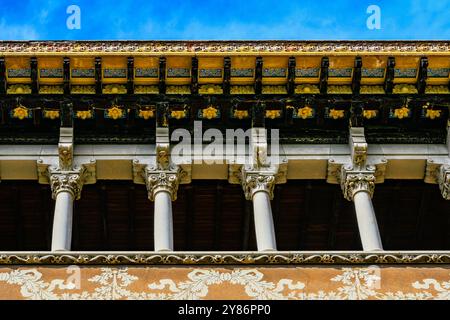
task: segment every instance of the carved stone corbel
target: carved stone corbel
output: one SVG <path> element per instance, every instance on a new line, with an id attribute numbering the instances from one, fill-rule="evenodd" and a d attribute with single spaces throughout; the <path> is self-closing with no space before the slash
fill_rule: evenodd
<path id="1" fill-rule="evenodd" d="M 363 127 L 351 127 L 349 133 L 350 163 L 337 163 L 332 159 L 328 160 L 327 177 L 327 183 L 340 184 L 344 196 L 347 200 L 352 201 L 355 194 L 362 190 L 367 191 L 372 198 L 375 188 L 375 184 L 384 182 L 385 173 L 387 165 L 387 159 L 380 159 L 374 164 L 368 164 L 368 145 L 365 139 Z"/>
<path id="2" fill-rule="evenodd" d="M 442 195 L 445 200 L 450 200 L 450 163 L 437 163 L 431 159 L 427 161 L 424 183 L 438 184 Z"/>
<path id="3" fill-rule="evenodd" d="M 63 171 L 67 171 L 72 170 L 73 166 L 73 128 L 69 127 L 60 127 L 60 136 L 58 146 L 59 165 L 59 169 Z"/>
<path id="4" fill-rule="evenodd" d="M 357 168 L 362 168 L 365 166 L 367 159 L 367 155 L 368 145 L 365 138 L 364 131 L 364 127 L 351 127 L 350 130 L 349 140 L 349 144 L 351 152 L 351 160 L 353 165 Z"/>
<path id="5" fill-rule="evenodd" d="M 134 183 L 146 185 L 148 192 L 148 198 L 153 202 L 157 192 L 162 191 L 167 191 L 170 195 L 173 202 L 177 199 L 177 191 L 180 184 L 187 184 L 191 182 L 191 165 L 176 165 L 171 163 L 170 152 L 170 148 L 169 131 L 168 127 L 156 127 L 156 134 L 155 159 L 153 164 L 145 163 L 141 163 L 137 158 L 133 162 L 133 179 Z"/>

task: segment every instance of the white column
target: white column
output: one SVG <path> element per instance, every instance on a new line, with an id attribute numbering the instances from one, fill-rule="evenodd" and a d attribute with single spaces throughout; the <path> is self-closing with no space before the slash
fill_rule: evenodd
<path id="1" fill-rule="evenodd" d="M 73 207 L 73 203 L 74 199 L 72 194 L 67 191 L 60 191 L 56 196 L 55 210 L 54 213 L 53 228 L 51 248 L 52 251 L 70 251 L 71 247 L 72 231 Z"/>
<path id="2" fill-rule="evenodd" d="M 173 229 L 172 208 L 172 204 L 171 202 L 176 200 L 178 187 L 180 180 L 180 169 L 177 167 L 171 170 L 156 170 L 153 168 L 146 167 L 145 169 L 146 183 L 149 199 L 154 202 L 154 251 L 173 251 Z"/>
<path id="3" fill-rule="evenodd" d="M 276 250 L 276 243 L 274 227 L 269 193 L 265 191 L 258 191 L 253 194 L 254 221 L 255 225 L 255 229 L 257 244 L 258 251 L 267 251 Z"/>
<path id="4" fill-rule="evenodd" d="M 161 190 L 155 194 L 154 199 L 154 243 L 155 251 L 173 251 L 173 229 L 171 195 L 168 191 Z"/>
<path id="5" fill-rule="evenodd" d="M 383 250 L 380 234 L 378 228 L 376 217 L 371 198 L 374 192 L 375 186 L 375 177 L 373 171 L 351 171 L 344 168 L 342 171 L 342 176 L 341 185 L 346 199 L 354 202 L 355 209 L 359 231 L 361 241 L 364 251 L 370 251 Z"/>
<path id="6" fill-rule="evenodd" d="M 71 172 L 57 171 L 50 174 L 50 182 L 52 193 L 52 198 L 56 201 L 55 206 L 53 226 L 51 250 L 54 251 L 71 251 L 73 208 L 73 203 L 75 199 L 79 199 L 80 197 L 82 186 L 82 178 L 84 175 L 84 170 L 76 172 Z"/>
<path id="7" fill-rule="evenodd" d="M 275 183 L 275 175 L 273 170 L 269 171 L 270 170 L 249 171 L 242 169 L 242 180 L 241 182 L 244 190 L 245 196 L 247 200 L 252 200 L 253 204 L 255 231 L 258 251 L 268 251 L 277 250 L 276 245 L 276 241 L 270 200 L 273 198 L 273 191 Z"/>
<path id="8" fill-rule="evenodd" d="M 383 250 L 381 239 L 374 210 L 371 199 L 369 191 L 362 190 L 355 193 L 353 198 L 357 219 L 358 226 L 362 245 L 364 251 L 370 251 Z"/>

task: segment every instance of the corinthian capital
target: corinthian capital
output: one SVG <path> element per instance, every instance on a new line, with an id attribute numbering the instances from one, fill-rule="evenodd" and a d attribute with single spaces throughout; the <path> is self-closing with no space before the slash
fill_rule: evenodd
<path id="1" fill-rule="evenodd" d="M 177 192 L 179 185 L 181 177 L 181 168 L 179 167 L 172 168 L 171 170 L 151 170 L 154 168 L 148 168 L 148 166 L 145 170 L 145 181 L 148 192 L 148 196 L 151 201 L 154 201 L 154 198 L 157 192 L 164 191 L 168 192 L 171 196 L 172 201 L 175 201 L 177 197 Z"/>
<path id="2" fill-rule="evenodd" d="M 56 172 L 50 174 L 49 180 L 52 192 L 52 197 L 55 201 L 58 193 L 63 192 L 68 192 L 72 195 L 73 199 L 79 200 L 83 184 L 83 176 L 82 178 L 83 173 L 79 172 Z"/>
<path id="3" fill-rule="evenodd" d="M 348 170 L 343 167 L 342 169 L 340 182 L 343 193 L 345 198 L 350 201 L 353 201 L 354 196 L 357 192 L 364 191 L 369 193 L 372 198 L 374 192 L 376 179 L 374 171 L 354 171 Z"/>
<path id="4" fill-rule="evenodd" d="M 273 199 L 273 194 L 274 188 L 276 181 L 275 173 L 271 172 L 256 171 L 252 172 L 253 171 L 247 171 L 243 170 L 242 175 L 243 176 L 242 183 L 246 199 L 248 200 L 252 200 L 253 196 L 256 192 L 263 191 L 268 193 L 271 199 Z"/>
<path id="5" fill-rule="evenodd" d="M 443 198 L 447 200 L 450 200 L 450 165 L 441 165 L 440 168 L 437 181 L 442 194 Z"/>

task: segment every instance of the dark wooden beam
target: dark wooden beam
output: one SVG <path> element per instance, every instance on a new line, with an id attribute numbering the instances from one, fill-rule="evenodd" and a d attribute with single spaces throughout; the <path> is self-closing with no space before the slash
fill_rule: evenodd
<path id="1" fill-rule="evenodd" d="M 102 183 L 99 189 L 100 191 L 100 200 L 101 202 L 100 207 L 102 223 L 102 242 L 104 246 L 104 250 L 109 250 L 110 248 L 109 228 L 108 221 L 108 197 L 106 187 L 106 185 Z"/>
<path id="2" fill-rule="evenodd" d="M 262 92 L 262 78 L 263 62 L 263 58 L 259 56 L 260 57 L 256 57 L 255 72 L 255 80 L 254 87 L 255 93 L 256 95 L 260 95 Z"/>
<path id="3" fill-rule="evenodd" d="M 352 92 L 354 95 L 358 95 L 360 92 L 362 71 L 362 58 L 358 56 L 359 57 L 355 57 L 354 68 L 352 82 Z"/>
<path id="4" fill-rule="evenodd" d="M 249 249 L 249 240 L 250 236 L 251 220 L 253 208 L 252 203 L 251 201 L 247 201 L 243 195 L 242 197 L 242 201 L 244 208 L 244 212 L 242 224 L 242 250 L 245 251 Z"/>
<path id="5" fill-rule="evenodd" d="M 78 205 L 79 201 L 75 201 L 73 204 L 73 219 L 72 223 L 73 227 L 72 234 L 72 239 L 71 250 L 79 250 L 80 244 L 80 227 L 79 218 L 77 214 L 75 214 L 79 212 Z"/>
<path id="6" fill-rule="evenodd" d="M 51 243 L 52 225 L 51 214 L 53 210 L 52 206 L 48 204 L 53 202 L 49 194 L 48 190 L 49 186 L 47 185 L 40 185 L 39 193 L 40 199 L 40 211 L 42 215 L 41 220 L 43 226 L 42 231 L 43 229 L 43 235 L 45 243 L 45 249 L 43 250 L 50 251 L 51 249 Z M 76 212 L 76 210 L 73 211 Z"/>
<path id="7" fill-rule="evenodd" d="M 221 233 L 222 227 L 223 229 L 222 220 L 223 197 L 223 189 L 222 182 L 219 180 L 216 185 L 215 203 L 214 204 L 215 207 L 214 212 L 214 231 L 213 246 L 215 251 L 221 250 L 221 246 L 220 243 L 222 238 Z"/>
<path id="8" fill-rule="evenodd" d="M 21 251 L 25 249 L 24 246 L 24 241 L 23 237 L 24 233 L 24 229 L 23 227 L 24 223 L 21 203 L 22 205 L 21 196 L 21 189 L 16 186 L 14 186 L 11 191 L 12 191 L 12 195 L 14 199 L 14 217 L 16 237 L 16 250 Z"/>
<path id="9" fill-rule="evenodd" d="M 64 57 L 63 60 L 63 88 L 65 96 L 70 94 L 70 58 L 68 57 Z"/>
<path id="10" fill-rule="evenodd" d="M 296 62 L 296 58 L 294 57 L 289 57 L 288 64 L 288 72 L 287 87 L 287 91 L 289 95 L 293 95 L 295 92 L 295 74 Z"/>
<path id="11" fill-rule="evenodd" d="M 275 185 L 273 204 L 273 216 L 275 232 L 275 236 L 277 234 L 279 230 L 278 228 L 280 220 L 281 212 L 281 195 L 283 194 L 282 189 L 282 185 L 278 184 Z"/>
<path id="12" fill-rule="evenodd" d="M 328 76 L 329 62 L 329 58 L 327 57 L 323 57 L 321 61 L 320 79 L 319 82 L 319 89 L 321 94 L 327 94 L 328 82 Z"/>
<path id="13" fill-rule="evenodd" d="M 31 79 L 31 88 L 32 94 L 38 94 L 38 62 L 36 57 L 31 57 L 30 59 Z"/>
<path id="14" fill-rule="evenodd" d="M 6 86 L 7 82 L 6 79 L 6 68 L 5 59 L 4 57 L 0 57 L 0 95 L 2 95 L 6 94 Z"/>
<path id="15" fill-rule="evenodd" d="M 299 224 L 300 224 L 299 228 L 298 239 L 298 247 L 294 250 L 299 250 L 303 249 L 306 241 L 306 237 L 308 229 L 309 221 L 311 215 L 310 211 L 311 207 L 312 191 L 312 186 L 310 182 L 307 182 L 307 184 L 304 188 L 304 203 L 303 207 L 298 206 L 300 210 L 299 215 L 300 219 Z"/>
<path id="16" fill-rule="evenodd" d="M 195 186 L 191 185 L 186 185 L 184 189 L 185 189 L 186 208 L 185 209 L 186 214 L 185 219 L 185 231 L 186 229 L 185 238 L 185 250 L 189 251 L 194 250 L 192 237 L 193 237 L 192 229 L 194 224 L 194 199 L 195 189 L 194 191 Z"/>
<path id="17" fill-rule="evenodd" d="M 102 58 L 100 57 L 96 57 L 95 60 L 95 88 L 96 94 L 102 94 Z"/>
<path id="18" fill-rule="evenodd" d="M 265 116 L 266 104 L 263 102 L 257 102 L 252 108 L 252 127 L 265 127 Z"/>
<path id="19" fill-rule="evenodd" d="M 228 95 L 230 94 L 230 90 L 231 68 L 231 58 L 229 57 L 224 57 L 224 66 L 223 85 L 223 94 Z"/>
<path id="20" fill-rule="evenodd" d="M 333 202 L 332 206 L 330 224 L 328 238 L 328 250 L 336 250 L 336 238 L 337 228 L 339 221 L 339 216 L 341 211 L 342 199 L 343 199 L 342 195 L 342 191 L 338 188 L 334 193 L 333 198 Z"/>
<path id="21" fill-rule="evenodd" d="M 73 127 L 73 104 L 70 102 L 62 102 L 60 107 L 61 113 L 60 119 L 61 121 L 60 126 L 63 127 Z"/>
<path id="22" fill-rule="evenodd" d="M 428 58 L 426 57 L 421 57 L 419 66 L 418 79 L 416 86 L 418 91 L 418 94 L 423 94 L 425 93 L 427 77 L 428 67 L 429 63 L 428 62 Z"/>
<path id="23" fill-rule="evenodd" d="M 191 70 L 191 94 L 198 94 L 198 59 L 197 57 L 193 57 L 192 59 Z"/>
<path id="24" fill-rule="evenodd" d="M 168 103 L 162 102 L 163 103 L 158 103 L 156 107 L 156 126 L 159 127 L 168 127 L 169 123 L 168 117 L 169 115 L 169 107 Z"/>
<path id="25" fill-rule="evenodd" d="M 159 60 L 159 94 L 165 94 L 166 92 L 166 85 L 165 81 L 166 75 L 166 58 L 164 57 L 160 57 Z"/>
<path id="26" fill-rule="evenodd" d="M 136 250 L 136 231 L 135 227 L 136 217 L 135 218 L 136 205 L 135 186 L 131 184 L 128 188 L 128 249 L 131 250 Z"/>
<path id="27" fill-rule="evenodd" d="M 360 102 L 354 102 L 351 104 L 350 113 L 350 123 L 351 127 L 362 127 L 364 123 L 363 112 L 363 104 Z"/>
<path id="28" fill-rule="evenodd" d="M 387 61 L 386 72 L 385 78 L 384 89 L 386 94 L 392 94 L 394 85 L 395 69 L 396 62 L 395 61 L 395 57 L 389 57 Z"/>
<path id="29" fill-rule="evenodd" d="M 134 57 L 128 57 L 127 60 L 127 94 L 134 94 Z"/>
<path id="30" fill-rule="evenodd" d="M 416 243 L 415 248 L 418 250 L 428 249 L 423 247 L 424 239 L 424 228 L 427 214 L 430 210 L 431 195 L 431 191 L 430 187 L 433 187 L 433 185 L 424 184 L 423 189 L 421 193 L 421 199 L 419 207 L 419 213 L 417 217 L 416 224 L 416 229 L 415 233 L 416 237 Z"/>

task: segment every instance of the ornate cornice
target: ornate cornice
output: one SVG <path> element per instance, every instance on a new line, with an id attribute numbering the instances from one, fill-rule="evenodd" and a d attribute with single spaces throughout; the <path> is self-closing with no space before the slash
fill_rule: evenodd
<path id="1" fill-rule="evenodd" d="M 238 252 L 222 253 L 214 252 L 182 253 L 142 253 L 138 252 L 120 253 L 100 253 L 96 252 L 86 253 L 55 253 L 51 252 L 33 253 L 0 253 L 0 265 L 129 265 L 353 265 L 376 264 L 405 264 L 409 265 L 422 264 L 450 264 L 450 252 L 446 251 L 442 252 L 428 251 L 430 252 L 389 252 L 375 253 L 353 252 L 278 252 L 270 253 Z"/>
<path id="2" fill-rule="evenodd" d="M 100 54 L 105 55 L 125 55 L 132 54 L 136 55 L 161 54 L 169 55 L 186 54 L 194 55 L 209 54 L 227 55 L 238 54 L 256 54 L 260 55 L 287 54 L 296 54 L 321 55 L 332 52 L 334 54 L 395 54 L 399 55 L 450 54 L 450 41 L 444 41 L 1 41 L 0 46 L 0 55 L 65 55 L 69 54 L 84 55 Z"/>

